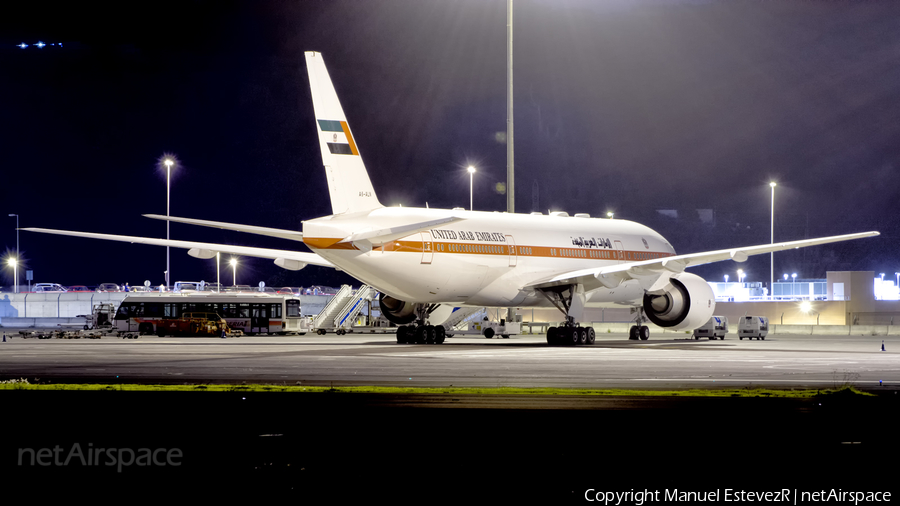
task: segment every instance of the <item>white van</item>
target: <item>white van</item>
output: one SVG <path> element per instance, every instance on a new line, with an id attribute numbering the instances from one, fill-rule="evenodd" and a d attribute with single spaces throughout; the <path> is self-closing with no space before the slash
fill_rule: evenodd
<path id="1" fill-rule="evenodd" d="M 746 338 L 751 339 L 764 340 L 768 332 L 769 321 L 767 317 L 757 316 L 745 316 L 740 318 L 738 330 L 739 339 L 741 340 L 746 337 Z"/>
<path id="2" fill-rule="evenodd" d="M 703 337 L 707 337 L 711 340 L 719 339 L 724 340 L 728 330 L 728 321 L 727 317 L 721 316 L 712 316 L 704 325 L 694 330 L 693 335 L 696 341 Z"/>

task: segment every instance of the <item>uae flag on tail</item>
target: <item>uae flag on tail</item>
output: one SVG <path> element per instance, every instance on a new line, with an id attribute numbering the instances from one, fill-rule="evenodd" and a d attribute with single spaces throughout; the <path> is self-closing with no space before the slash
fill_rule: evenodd
<path id="1" fill-rule="evenodd" d="M 346 121 L 324 120 L 319 119 L 318 123 L 331 154 L 354 155 L 358 156 L 358 151 L 354 142 Z"/>

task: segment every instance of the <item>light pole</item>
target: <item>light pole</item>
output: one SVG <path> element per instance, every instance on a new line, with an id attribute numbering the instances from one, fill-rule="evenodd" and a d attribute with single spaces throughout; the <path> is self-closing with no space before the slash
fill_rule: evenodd
<path id="1" fill-rule="evenodd" d="M 738 269 L 738 271 L 737 271 L 739 283 L 742 283 L 743 281 L 744 276 L 744 272 L 742 269 Z"/>
<path id="2" fill-rule="evenodd" d="M 610 211 L 611 212 L 607 212 L 607 217 L 610 219 L 614 219 L 614 213 Z"/>
<path id="3" fill-rule="evenodd" d="M 217 288 L 216 292 L 219 293 L 221 285 L 220 280 L 220 252 L 216 252 L 217 266 Z"/>
<path id="4" fill-rule="evenodd" d="M 771 190 L 771 219 L 770 236 L 771 244 L 774 245 L 774 190 L 776 186 L 776 182 L 771 182 L 769 183 Z M 774 252 L 770 252 L 770 286 L 773 290 L 774 284 Z"/>
<path id="5" fill-rule="evenodd" d="M 795 282 L 797 275 L 796 273 L 792 273 L 791 278 L 792 276 L 792 298 L 796 298 L 795 287 Z"/>
<path id="6" fill-rule="evenodd" d="M 17 278 L 17 259 L 13 258 L 9 258 L 11 259 L 8 259 L 8 265 L 14 268 L 14 293 L 18 293 Z"/>
<path id="7" fill-rule="evenodd" d="M 9 218 L 15 216 L 16 218 L 16 235 L 17 239 L 16 254 L 16 261 L 18 261 L 20 257 L 19 242 L 19 215 L 15 214 L 9 214 Z M 16 276 L 16 280 L 15 280 L 17 283 L 17 273 Z M 16 283 L 13 284 L 16 285 Z M 16 292 L 17 294 L 17 289 Z"/>
<path id="8" fill-rule="evenodd" d="M 474 210 L 473 209 L 473 176 L 476 171 L 475 167 L 470 165 L 467 169 L 468 172 L 470 176 L 470 211 Z"/>
<path id="9" fill-rule="evenodd" d="M 234 257 L 230 261 L 230 265 L 232 266 L 233 270 L 233 286 L 236 286 L 236 269 L 237 261 Z"/>
<path id="10" fill-rule="evenodd" d="M 885 273 L 880 273 L 881 281 L 881 283 L 879 287 L 880 297 L 883 301 L 884 297 L 884 293 L 883 282 Z"/>
<path id="11" fill-rule="evenodd" d="M 170 238 L 170 224 L 169 220 L 170 212 L 170 184 L 171 168 L 174 162 L 171 158 L 165 158 L 164 163 L 167 169 L 167 205 L 166 209 L 167 225 L 167 242 Z M 167 244 L 166 252 L 167 250 L 166 286 L 168 291 L 170 287 L 170 248 Z"/>
<path id="12" fill-rule="evenodd" d="M 728 283 L 729 275 L 725 274 L 724 277 L 724 282 L 727 283 Z"/>

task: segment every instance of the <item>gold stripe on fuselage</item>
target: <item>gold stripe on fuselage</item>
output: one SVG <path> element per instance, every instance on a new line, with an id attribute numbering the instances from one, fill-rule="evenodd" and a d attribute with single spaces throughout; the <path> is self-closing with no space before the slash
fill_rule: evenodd
<path id="1" fill-rule="evenodd" d="M 672 256 L 672 253 L 665 252 L 605 249 L 571 248 L 559 248 L 544 246 L 537 246 L 479 243 L 466 243 L 431 241 L 393 241 L 376 248 L 372 251 L 389 252 L 451 254 L 509 256 L 513 254 L 522 257 L 566 258 L 581 259 L 640 261 Z M 315 249 L 339 250 L 358 249 L 350 243 L 340 243 L 338 238 L 313 238 L 306 236 L 304 242 Z M 516 248 L 511 253 L 510 248 Z"/>

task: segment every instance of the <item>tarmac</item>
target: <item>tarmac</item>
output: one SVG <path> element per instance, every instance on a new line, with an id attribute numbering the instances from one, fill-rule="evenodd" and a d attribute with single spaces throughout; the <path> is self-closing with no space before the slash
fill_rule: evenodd
<path id="1" fill-rule="evenodd" d="M 549 347 L 540 335 L 488 340 L 456 337 L 441 345 L 397 345 L 387 335 L 263 336 L 228 339 L 143 337 L 139 339 L 43 340 L 14 338 L 0 345 L 0 378 L 29 378 L 29 382 L 178 383 L 259 382 L 310 385 L 521 385 L 592 388 L 623 384 L 641 389 L 763 386 L 831 388 L 852 385 L 876 395 L 824 394 L 812 398 L 589 396 L 580 395 L 267 393 L 263 392 L 91 392 L 0 390 L 7 425 L 0 438 L 0 471 L 6 492 L 24 491 L 38 497 L 86 495 L 116 500 L 187 498 L 264 499 L 284 498 L 322 502 L 370 502 L 377 499 L 401 503 L 479 501 L 584 503 L 598 491 L 701 491 L 724 490 L 896 490 L 888 467 L 899 448 L 897 430 L 900 339 L 875 337 L 770 335 L 765 341 L 697 341 L 684 337 L 635 342 L 618 335 L 601 336 L 593 347 Z M 68 459 L 75 449 L 102 451 L 103 465 Z"/>

